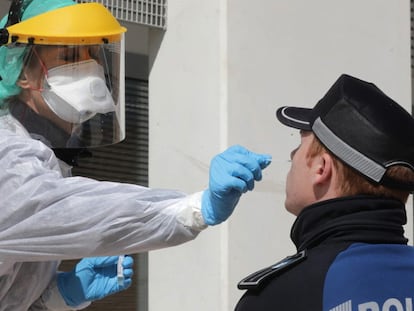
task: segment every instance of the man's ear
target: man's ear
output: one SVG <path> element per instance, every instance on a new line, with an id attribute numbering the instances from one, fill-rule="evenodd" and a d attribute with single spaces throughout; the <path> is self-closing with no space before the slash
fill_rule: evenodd
<path id="1" fill-rule="evenodd" d="M 325 152 L 322 153 L 315 157 L 314 161 L 314 184 L 317 185 L 330 184 L 332 181 L 334 166 L 333 160 L 330 154 Z"/>
<path id="2" fill-rule="evenodd" d="M 16 83 L 16 85 L 23 89 L 22 90 L 19 96 L 20 100 L 24 102 L 30 108 L 37 113 L 39 113 L 39 110 L 38 110 L 33 97 L 32 94 L 32 87 L 29 81 L 24 73 L 23 72 Z"/>
<path id="3" fill-rule="evenodd" d="M 25 73 L 23 71 L 15 84 L 23 89 L 29 89 L 31 86 L 28 79 L 27 78 Z"/>
<path id="4" fill-rule="evenodd" d="M 337 186 L 338 186 L 336 178 L 336 171 L 333 160 L 332 156 L 328 153 L 324 152 L 315 157 L 314 161 L 313 172 L 312 170 L 313 178 L 313 189 L 315 197 L 317 201 L 324 200 L 336 197 L 338 192 Z"/>

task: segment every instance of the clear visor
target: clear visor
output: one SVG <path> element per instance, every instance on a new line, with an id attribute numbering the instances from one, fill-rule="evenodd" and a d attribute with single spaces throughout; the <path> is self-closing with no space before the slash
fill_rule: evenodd
<path id="1" fill-rule="evenodd" d="M 10 109 L 14 116 L 22 123 L 32 136 L 42 140 L 52 148 L 82 148 L 109 145 L 119 142 L 125 138 L 124 97 L 124 45 L 122 41 L 97 45 L 58 46 L 54 45 L 28 45 L 21 75 L 17 84 L 23 89 L 15 102 L 10 103 Z"/>

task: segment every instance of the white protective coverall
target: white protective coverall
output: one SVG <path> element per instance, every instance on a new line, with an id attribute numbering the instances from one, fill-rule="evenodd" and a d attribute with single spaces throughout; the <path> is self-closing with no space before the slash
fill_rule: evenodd
<path id="1" fill-rule="evenodd" d="M 201 230 L 206 228 L 200 212 L 201 200 L 201 192 L 189 196 L 170 190 L 151 189 L 135 185 L 110 182 L 104 182 L 82 177 L 68 177 L 62 165 L 51 150 L 42 143 L 31 138 L 23 126 L 10 115 L 0 116 L 0 191 L 1 195 L 0 238 L 0 311 L 11 310 L 15 311 L 38 310 L 69 310 L 60 295 L 56 286 L 57 268 L 61 260 L 96 256 L 130 254 L 176 245 L 194 239 Z"/>

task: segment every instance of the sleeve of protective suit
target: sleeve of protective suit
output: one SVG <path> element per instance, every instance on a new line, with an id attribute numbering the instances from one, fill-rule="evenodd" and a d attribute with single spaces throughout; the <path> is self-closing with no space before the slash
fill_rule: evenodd
<path id="1" fill-rule="evenodd" d="M 0 190 L 2 198 L 2 212 L 0 218 L 0 259 L 4 261 L 44 261 L 141 252 L 176 245 L 192 239 L 206 226 L 200 212 L 201 192 L 188 196 L 176 191 L 144 188 L 136 185 L 98 181 L 81 177 L 62 178 L 57 160 L 52 151 L 41 143 L 24 137 L 7 135 L 0 132 L 0 173 L 1 177 Z"/>
<path id="2" fill-rule="evenodd" d="M 49 285 L 38 300 L 34 303 L 32 305 L 29 309 L 29 311 L 45 311 L 43 310 L 58 311 L 81 310 L 87 307 L 92 303 L 86 302 L 76 307 L 71 307 L 66 304 L 58 289 L 56 279 L 57 275 L 56 273 L 56 277 L 52 279 L 51 283 Z"/>

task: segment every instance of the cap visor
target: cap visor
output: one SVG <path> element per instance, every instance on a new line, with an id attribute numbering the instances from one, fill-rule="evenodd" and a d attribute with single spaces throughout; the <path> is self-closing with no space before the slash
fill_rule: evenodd
<path id="1" fill-rule="evenodd" d="M 278 109 L 276 115 L 279 121 L 283 124 L 287 126 L 302 130 L 311 131 L 311 121 L 310 123 L 311 117 L 312 109 L 306 108 L 288 107 L 286 106 Z"/>

